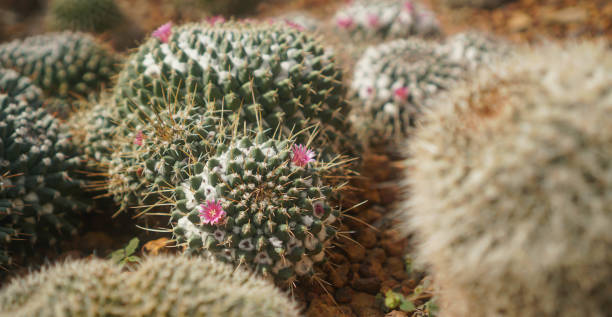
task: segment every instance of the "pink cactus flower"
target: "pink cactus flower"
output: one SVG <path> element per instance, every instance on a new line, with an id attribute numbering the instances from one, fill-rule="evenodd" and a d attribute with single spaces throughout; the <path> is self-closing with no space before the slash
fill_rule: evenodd
<path id="1" fill-rule="evenodd" d="M 368 14 L 367 18 L 368 22 L 368 25 L 373 28 L 376 28 L 379 24 L 379 18 L 377 15 L 373 14 Z"/>
<path id="2" fill-rule="evenodd" d="M 292 21 L 286 19 L 286 20 L 283 21 L 290 27 L 296 29 L 300 31 L 304 31 L 306 29 L 301 25 Z"/>
<path id="3" fill-rule="evenodd" d="M 313 204 L 313 213 L 316 217 L 321 218 L 324 214 L 325 213 L 324 206 L 323 202 L 318 201 L 314 203 Z"/>
<path id="4" fill-rule="evenodd" d="M 144 145 L 143 144 L 144 135 L 143 135 L 142 131 L 138 131 L 134 139 L 134 144 L 140 146 Z"/>
<path id="5" fill-rule="evenodd" d="M 314 161 L 315 153 L 311 150 L 307 148 L 303 145 L 298 145 L 294 144 L 292 148 L 293 154 L 292 161 L 296 166 L 303 167 L 307 165 L 310 162 Z"/>
<path id="6" fill-rule="evenodd" d="M 367 87 L 367 88 L 366 92 L 368 96 L 371 96 L 372 95 L 374 91 L 373 87 Z"/>
<path id="7" fill-rule="evenodd" d="M 401 87 L 394 90 L 394 96 L 402 101 L 408 100 L 407 99 L 409 95 L 409 91 L 408 87 Z"/>
<path id="8" fill-rule="evenodd" d="M 412 12 L 414 10 L 414 6 L 412 2 L 413 1 L 406 1 L 404 4 L 404 9 L 409 12 Z"/>
<path id="9" fill-rule="evenodd" d="M 167 43 L 170 37 L 172 32 L 171 31 L 172 23 L 171 21 L 167 23 L 162 25 L 152 33 L 152 36 L 157 37 L 161 42 L 166 43 Z"/>
<path id="10" fill-rule="evenodd" d="M 221 15 L 217 15 L 207 18 L 206 20 L 209 24 L 213 25 L 213 26 L 218 23 L 223 23 L 227 20 Z"/>
<path id="11" fill-rule="evenodd" d="M 222 208 L 220 202 L 213 200 L 207 200 L 206 204 L 201 204 L 199 208 L 199 215 L 203 223 L 212 225 L 221 223 L 226 215 L 226 212 Z"/>
<path id="12" fill-rule="evenodd" d="M 338 18 L 336 22 L 339 27 L 342 28 L 348 29 L 349 28 L 353 25 L 353 19 L 349 17 L 345 17 L 347 18 Z"/>

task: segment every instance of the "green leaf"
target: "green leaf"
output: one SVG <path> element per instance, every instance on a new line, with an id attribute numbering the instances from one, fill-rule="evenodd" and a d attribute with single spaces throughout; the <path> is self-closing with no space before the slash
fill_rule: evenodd
<path id="1" fill-rule="evenodd" d="M 136 237 L 132 239 L 125 248 L 125 252 L 126 256 L 130 256 L 130 255 L 134 254 L 139 245 L 139 239 Z"/>
<path id="2" fill-rule="evenodd" d="M 140 262 L 140 257 L 136 256 L 130 256 L 126 258 L 126 262 Z"/>
<path id="3" fill-rule="evenodd" d="M 401 304 L 399 307 L 399 309 L 405 312 L 410 312 L 416 310 L 416 309 L 413 303 L 410 301 L 403 299 Z"/>

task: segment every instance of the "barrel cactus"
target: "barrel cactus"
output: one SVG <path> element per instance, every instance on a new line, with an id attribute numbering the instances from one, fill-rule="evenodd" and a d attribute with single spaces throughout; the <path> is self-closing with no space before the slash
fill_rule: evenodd
<path id="1" fill-rule="evenodd" d="M 77 212 L 89 209 L 81 199 L 82 176 L 79 172 L 82 166 L 77 148 L 71 143 L 71 136 L 64 132 L 58 121 L 40 108 L 41 100 L 30 101 L 0 87 L 0 126 L 0 239 L 2 243 L 0 258 L 0 263 L 7 263 L 12 260 L 6 250 L 19 240 L 25 240 L 32 243 L 39 242 L 53 244 L 60 233 L 75 233 L 78 226 Z M 14 251 L 26 249 L 19 247 Z"/>
<path id="2" fill-rule="evenodd" d="M 489 65 L 501 58 L 508 56 L 510 52 L 510 45 L 501 40 L 487 34 L 471 31 L 456 34 L 447 39 L 444 44 L 451 59 L 461 63 L 464 63 L 472 69 L 477 68 L 482 65 Z"/>
<path id="3" fill-rule="evenodd" d="M 344 7 L 338 10 L 334 17 L 335 26 L 337 31 L 347 35 L 355 41 L 380 41 L 404 38 L 414 35 L 434 35 L 440 32 L 438 23 L 433 13 L 417 4 L 411 0 L 385 0 L 377 1 L 357 0 L 351 2 Z"/>
<path id="4" fill-rule="evenodd" d="M 117 5 L 114 0 L 53 0 L 50 4 L 50 22 L 54 28 L 61 30 L 87 31 L 96 32 L 103 32 L 113 28 L 121 21 L 122 15 Z"/>
<path id="5" fill-rule="evenodd" d="M 174 190 L 175 206 L 172 215 L 173 231 L 178 242 L 185 245 L 188 253 L 196 254 L 206 252 L 214 253 L 219 259 L 238 265 L 243 265 L 261 274 L 274 277 L 279 283 L 295 281 L 296 277 L 312 274 L 313 264 L 325 261 L 325 250 L 336 231 L 332 224 L 340 215 L 339 210 L 332 208 L 337 191 L 325 180 L 331 164 L 315 160 L 315 153 L 302 144 L 296 144 L 292 140 L 267 138 L 262 132 L 254 136 L 243 136 L 217 148 L 216 152 L 207 162 L 197 163 L 192 167 L 191 177 Z"/>
<path id="6" fill-rule="evenodd" d="M 422 112 L 427 103 L 432 97 L 451 86 L 454 82 L 463 77 L 464 64 L 451 60 L 443 48 L 434 43 L 428 42 L 418 39 L 398 40 L 368 48 L 356 65 L 351 86 L 356 96 L 356 103 L 361 107 L 353 116 L 355 126 L 360 127 L 363 138 L 374 144 L 398 144 L 399 140 L 404 138 L 414 125 L 416 117 Z"/>
<path id="7" fill-rule="evenodd" d="M 0 292 L 0 304 L 3 309 L 2 314 L 18 317 L 33 316 L 234 316 L 267 316 L 271 317 L 299 316 L 299 310 L 295 302 L 269 282 L 248 273 L 211 259 L 164 256 L 149 258 L 132 271 L 122 272 L 121 267 L 109 261 L 97 260 L 86 261 L 81 260 L 62 263 L 13 281 Z"/>
<path id="8" fill-rule="evenodd" d="M 422 261 L 429 263 L 440 288 L 443 313 L 448 316 L 521 316 L 608 316 L 612 308 L 612 255 L 612 194 L 612 128 L 612 60 L 607 43 L 587 43 L 560 45 L 551 44 L 523 52 L 475 76 L 473 81 L 457 87 L 426 116 L 410 143 L 409 180 L 411 192 L 405 209 L 406 227 L 420 239 L 419 253 Z"/>
<path id="9" fill-rule="evenodd" d="M 312 125 L 319 125 L 319 132 L 313 144 L 325 146 L 329 153 L 342 153 L 344 148 L 351 148 L 350 128 L 345 117 L 349 109 L 345 100 L 341 73 L 335 64 L 332 54 L 324 49 L 314 38 L 284 24 L 267 24 L 227 22 L 214 24 L 190 24 L 178 27 L 163 26 L 132 56 L 119 76 L 115 94 L 121 117 L 129 117 L 135 114 L 140 118 L 151 117 L 155 109 L 164 109 L 170 96 L 177 99 L 173 102 L 186 102 L 208 108 L 212 103 L 214 110 L 223 112 L 223 117 L 232 122 L 239 120 L 238 126 L 245 124 L 250 129 L 260 125 L 271 134 L 292 135 Z M 305 143 L 311 135 L 301 134 L 299 142 Z"/>
<path id="10" fill-rule="evenodd" d="M 34 36 L 0 45 L 0 67 L 15 69 L 21 75 L 30 77 L 34 83 L 41 88 L 50 96 L 66 98 L 75 95 L 85 95 L 109 83 L 111 79 L 118 69 L 120 60 L 108 49 L 100 44 L 92 36 L 82 33 L 63 32 Z"/>

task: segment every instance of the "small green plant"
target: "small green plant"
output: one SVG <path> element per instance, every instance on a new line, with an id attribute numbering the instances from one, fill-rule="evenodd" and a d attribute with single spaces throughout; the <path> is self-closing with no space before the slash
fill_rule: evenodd
<path id="1" fill-rule="evenodd" d="M 117 263 L 121 265 L 124 265 L 128 263 L 137 263 L 141 261 L 140 257 L 134 255 L 140 243 L 139 239 L 136 237 L 131 239 L 126 246 L 122 248 L 112 252 L 108 257 L 112 262 Z"/>
<path id="2" fill-rule="evenodd" d="M 416 308 L 413 302 L 402 294 L 389 289 L 385 294 L 385 300 L 384 302 L 386 307 L 390 309 L 399 309 L 405 312 L 410 312 L 416 310 Z"/>

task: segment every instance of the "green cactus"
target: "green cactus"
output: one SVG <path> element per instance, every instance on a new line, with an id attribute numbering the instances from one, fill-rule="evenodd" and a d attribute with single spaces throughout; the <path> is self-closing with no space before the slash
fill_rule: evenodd
<path id="1" fill-rule="evenodd" d="M 264 275 L 273 275 L 278 282 L 292 282 L 298 276 L 312 274 L 312 264 L 325 260 L 325 249 L 336 232 L 332 224 L 340 215 L 339 211 L 331 207 L 337 193 L 324 179 L 329 173 L 330 164 L 314 160 L 314 153 L 290 140 L 271 139 L 260 133 L 256 136 L 246 136 L 235 139 L 227 145 L 218 145 L 216 153 L 207 160 L 192 165 L 189 179 L 175 188 L 174 195 L 176 200 L 172 214 L 173 230 L 178 242 L 185 244 L 189 253 L 211 252 L 223 260 L 238 265 L 244 265 Z"/>
<path id="2" fill-rule="evenodd" d="M 458 62 L 467 64 L 472 70 L 483 65 L 490 65 L 501 58 L 506 57 L 510 54 L 510 45 L 499 39 L 487 34 L 472 31 L 470 32 L 458 33 L 447 39 L 444 44 L 445 48 L 448 52 L 450 58 Z"/>
<path id="3" fill-rule="evenodd" d="M 122 19 L 122 15 L 119 8 L 114 0 L 53 0 L 50 4 L 50 22 L 55 29 L 64 30 L 102 32 L 114 28 Z"/>
<path id="4" fill-rule="evenodd" d="M 442 313 L 449 316 L 521 316 L 608 316 L 612 308 L 612 255 L 612 194 L 612 128 L 612 56 L 606 42 L 549 45 L 527 50 L 479 73 L 469 82 L 457 87 L 437 102 L 411 140 L 408 163 L 410 194 L 404 211 L 407 230 L 417 235 L 421 261 L 429 264 L 439 285 Z"/>
<path id="5" fill-rule="evenodd" d="M 75 233 L 78 223 L 76 212 L 88 209 L 80 198 L 80 187 L 84 184 L 79 173 L 82 166 L 76 147 L 70 141 L 71 136 L 64 132 L 58 121 L 40 108 L 41 101 L 29 101 L 0 86 L 0 128 L 0 241 L 4 250 L 12 246 L 14 239 L 53 244 L 60 233 Z M 10 256 L 3 252 L 0 256 L 0 264 L 11 262 Z M 19 247 L 15 251 L 26 249 Z"/>
<path id="6" fill-rule="evenodd" d="M 342 75 L 335 65 L 332 54 L 324 49 L 314 38 L 284 24 L 230 23 L 206 24 L 191 24 L 169 30 L 169 37 L 151 38 L 132 56 L 119 76 L 115 94 L 121 117 L 125 118 L 137 114 L 138 120 L 153 116 L 154 110 L 166 108 L 168 97 L 178 98 L 174 102 L 186 102 L 208 107 L 213 104 L 216 111 L 224 111 L 223 116 L 228 122 L 241 121 L 237 124 L 252 129 L 260 125 L 271 134 L 291 135 L 315 124 L 319 124 L 319 133 L 313 144 L 332 157 L 353 148 L 346 116 L 349 108 L 344 98 L 345 89 L 342 84 Z M 312 136 L 302 133 L 299 142 L 304 143 Z"/>
<path id="7" fill-rule="evenodd" d="M 49 96 L 65 98 L 75 95 L 85 95 L 109 83 L 111 79 L 118 69 L 120 60 L 109 50 L 100 44 L 91 36 L 83 33 L 62 32 L 30 37 L 22 40 L 16 40 L 0 45 L 0 67 L 13 69 L 24 76 L 30 77 L 34 83 L 45 91 Z"/>
<path id="8" fill-rule="evenodd" d="M 411 0 L 383 0 L 377 1 L 359 0 L 355 0 L 338 10 L 334 17 L 335 31 L 350 37 L 354 42 L 370 41 L 380 41 L 406 38 L 415 35 L 429 36 L 439 34 L 440 32 L 438 21 L 433 13 Z"/>
<path id="9" fill-rule="evenodd" d="M 13 70 L 0 68 L 0 94 L 8 94 L 9 97 L 16 98 L 20 98 L 30 102 L 42 99 L 42 91 L 36 86 L 27 78 L 23 77 Z"/>
<path id="10" fill-rule="evenodd" d="M 121 267 L 109 261 L 95 260 L 87 261 L 81 260 L 59 264 L 16 280 L 0 291 L 0 304 L 3 310 L 0 315 L 17 317 L 28 316 L 161 316 L 257 316 L 280 317 L 300 315 L 297 304 L 285 294 L 267 281 L 253 276 L 247 272 L 210 259 L 165 256 L 148 258 L 132 272 L 122 272 Z"/>
<path id="11" fill-rule="evenodd" d="M 448 88 L 456 81 L 464 76 L 465 65 L 451 60 L 447 53 L 437 44 L 417 39 L 409 40 L 398 40 L 371 47 L 367 49 L 356 65 L 351 86 L 356 96 L 356 102 L 362 106 L 352 117 L 353 123 L 356 127 L 360 127 L 363 139 L 373 144 L 384 144 L 397 145 L 408 133 L 415 123 L 417 117 L 427 105 L 428 100 Z"/>

